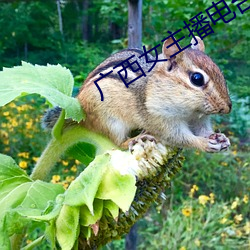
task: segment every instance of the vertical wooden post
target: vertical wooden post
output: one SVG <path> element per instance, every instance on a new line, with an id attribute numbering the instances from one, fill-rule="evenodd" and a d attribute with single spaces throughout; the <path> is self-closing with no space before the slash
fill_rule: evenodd
<path id="1" fill-rule="evenodd" d="M 140 48 L 141 50 L 142 42 L 142 0 L 128 0 L 128 48 Z"/>
<path id="2" fill-rule="evenodd" d="M 129 233 L 127 234 L 125 244 L 125 249 L 128 250 L 136 250 L 137 236 L 137 224 L 136 224 L 132 226 Z"/>
<path id="3" fill-rule="evenodd" d="M 59 22 L 59 29 L 62 36 L 63 36 L 63 24 L 61 11 L 60 0 L 58 0 L 56 1 L 57 5 L 57 7 Z"/>
<path id="4" fill-rule="evenodd" d="M 88 12 L 89 4 L 89 0 L 82 0 L 82 14 L 83 12 L 82 17 L 82 39 L 86 41 L 90 40 L 89 39 L 89 26 L 88 28 L 89 22 Z"/>

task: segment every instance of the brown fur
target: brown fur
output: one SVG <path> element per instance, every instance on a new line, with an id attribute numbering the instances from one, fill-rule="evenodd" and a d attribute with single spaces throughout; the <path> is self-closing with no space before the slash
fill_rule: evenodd
<path id="1" fill-rule="evenodd" d="M 147 131 L 162 143 L 182 147 L 195 147 L 208 152 L 220 151 L 222 147 L 220 142 L 215 145 L 208 137 L 213 133 L 208 115 L 212 113 L 226 113 L 230 112 L 231 104 L 224 77 L 215 63 L 206 55 L 201 50 L 205 49 L 203 43 L 199 38 L 199 45 L 193 49 L 187 49 L 170 60 L 170 56 L 178 49 L 173 45 L 170 50 L 165 49 L 167 45 L 173 42 L 168 39 L 163 46 L 163 54 L 159 57 L 169 59 L 167 62 L 158 62 L 153 70 L 149 73 L 146 73 L 152 64 L 146 64 L 144 57 L 139 59 L 141 53 L 137 50 L 124 50 L 113 55 L 98 66 L 87 78 L 78 96 L 78 98 L 87 115 L 84 125 L 93 130 L 105 134 L 118 145 L 124 143 L 128 138 L 130 131 L 136 129 L 142 129 Z M 147 75 L 146 77 L 142 77 L 126 88 L 124 84 L 117 76 L 117 71 L 122 68 L 112 69 L 119 62 L 128 58 L 135 53 L 135 58 L 131 58 L 130 62 L 137 60 L 140 64 Z M 190 82 L 189 74 L 194 71 L 203 71 L 207 80 L 204 86 L 200 87 L 195 86 Z M 101 80 L 98 83 L 103 92 L 104 98 L 103 103 L 100 99 L 100 94 L 93 81 L 100 77 L 99 72 L 106 73 L 111 70 L 114 72 Z M 128 70 L 128 76 L 131 80 L 139 75 Z"/>

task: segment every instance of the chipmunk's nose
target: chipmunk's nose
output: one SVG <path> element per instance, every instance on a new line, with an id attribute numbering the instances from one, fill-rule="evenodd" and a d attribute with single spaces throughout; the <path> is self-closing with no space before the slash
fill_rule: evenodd
<path id="1" fill-rule="evenodd" d="M 225 105 L 225 106 L 219 110 L 219 113 L 223 114 L 227 114 L 231 112 L 232 106 L 232 102 L 230 101 L 226 104 Z"/>

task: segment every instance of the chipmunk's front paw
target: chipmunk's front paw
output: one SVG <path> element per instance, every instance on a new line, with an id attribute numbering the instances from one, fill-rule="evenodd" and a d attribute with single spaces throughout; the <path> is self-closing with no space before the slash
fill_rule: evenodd
<path id="1" fill-rule="evenodd" d="M 218 152 L 227 150 L 230 146 L 230 142 L 229 140 L 224 134 L 220 133 L 213 133 L 215 134 L 211 134 L 208 139 L 208 148 L 207 152 Z"/>

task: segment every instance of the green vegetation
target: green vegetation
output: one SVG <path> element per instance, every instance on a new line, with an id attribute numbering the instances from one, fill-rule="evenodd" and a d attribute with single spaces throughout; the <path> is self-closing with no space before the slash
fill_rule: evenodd
<path id="1" fill-rule="evenodd" d="M 233 101 L 233 109 L 231 114 L 226 116 L 215 116 L 214 121 L 215 127 L 229 136 L 232 146 L 229 152 L 217 154 L 207 154 L 190 150 L 183 152 L 186 158 L 182 172 L 172 181 L 172 188 L 165 193 L 166 200 L 154 205 L 142 220 L 138 224 L 138 249 L 176 249 L 180 250 L 199 249 L 248 249 L 250 245 L 249 201 L 250 181 L 249 131 L 250 127 L 250 70 L 250 35 L 249 10 L 242 15 L 231 1 L 227 1 L 231 10 L 236 11 L 236 18 L 229 23 L 224 23 L 221 19 L 216 25 L 212 25 L 214 33 L 205 38 L 206 52 L 213 58 L 223 71 L 228 84 Z M 83 1 L 64 1 L 61 5 L 63 28 L 61 33 L 59 23 L 59 17 L 55 1 L 2 1 L 0 7 L 0 68 L 20 65 L 22 60 L 36 64 L 62 64 L 71 70 L 79 87 L 90 71 L 111 53 L 127 47 L 127 1 L 95 0 L 89 2 L 87 8 L 83 9 Z M 23 170 L 30 174 L 31 169 L 50 137 L 40 128 L 40 119 L 43 113 L 48 107 L 47 102 L 35 95 L 19 99 L 0 109 L 0 152 L 12 156 Z M 175 31 L 184 26 L 183 21 L 187 21 L 201 11 L 205 13 L 205 9 L 211 6 L 212 1 L 204 0 L 198 3 L 187 1 L 143 0 L 143 43 L 149 48 L 153 47 L 166 37 L 168 30 Z M 65 155 L 63 159 L 59 161 L 50 178 L 52 183 L 62 184 L 66 188 L 81 173 L 85 166 L 80 162 Z M 38 238 L 41 232 L 34 225 L 25 241 L 29 243 Z M 124 249 L 124 239 L 110 244 L 105 249 Z M 184 39 L 181 43 L 183 47 L 189 43 L 190 38 Z M 49 249 L 45 244 L 41 249 Z M 186 35 L 185 30 L 181 34 Z"/>

